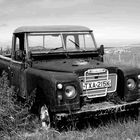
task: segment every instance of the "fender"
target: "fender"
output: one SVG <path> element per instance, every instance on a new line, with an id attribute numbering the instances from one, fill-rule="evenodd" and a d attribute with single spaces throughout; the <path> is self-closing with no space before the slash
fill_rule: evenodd
<path id="1" fill-rule="evenodd" d="M 123 100 L 128 102 L 133 101 L 134 101 L 139 98 L 140 98 L 139 88 L 138 83 L 140 82 L 138 78 L 138 77 L 140 70 L 140 69 L 135 67 L 135 68 L 131 66 L 132 67 L 126 66 L 119 66 L 118 69 L 118 86 L 117 90 L 119 94 L 122 94 L 119 96 L 123 97 Z M 128 90 L 127 85 L 127 80 L 130 79 L 134 79 L 135 83 L 137 83 L 136 86 L 135 90 Z M 120 81 L 122 82 L 119 82 Z"/>
<path id="2" fill-rule="evenodd" d="M 72 82 L 76 83 L 77 87 L 78 93 L 82 93 L 81 88 L 77 77 L 76 74 L 70 73 L 53 72 L 41 70 L 30 68 L 29 67 L 26 71 L 26 86 L 24 87 L 28 88 L 26 90 L 26 98 L 28 98 L 33 90 L 36 89 L 37 89 L 37 93 L 39 89 L 40 90 L 39 92 L 40 96 L 44 96 L 43 100 L 44 100 L 46 105 L 50 106 L 51 110 L 56 111 L 54 110 L 59 110 L 59 108 L 62 110 L 66 110 L 66 108 L 65 104 L 63 108 L 63 106 L 57 108 L 56 106 L 59 106 L 57 105 L 56 90 L 56 85 L 58 82 L 59 81 L 67 83 L 72 81 Z M 79 108 L 80 107 L 79 100 L 80 95 L 79 94 L 75 100 L 78 100 L 78 104 L 77 108 Z M 72 106 L 73 106 L 72 102 L 71 105 Z"/>

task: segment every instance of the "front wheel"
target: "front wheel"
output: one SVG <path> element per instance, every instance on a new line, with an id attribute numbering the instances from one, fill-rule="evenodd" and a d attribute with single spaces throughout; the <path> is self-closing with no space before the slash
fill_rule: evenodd
<path id="1" fill-rule="evenodd" d="M 131 110 L 129 112 L 130 117 L 134 120 L 138 120 L 139 114 L 139 107 L 136 107 Z"/>
<path id="2" fill-rule="evenodd" d="M 42 105 L 40 108 L 39 114 L 42 127 L 43 128 L 47 130 L 50 128 L 50 114 L 48 109 L 46 105 Z"/>

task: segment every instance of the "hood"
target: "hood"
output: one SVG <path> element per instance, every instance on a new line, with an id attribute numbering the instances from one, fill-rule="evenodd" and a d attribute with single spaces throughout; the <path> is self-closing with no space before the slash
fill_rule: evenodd
<path id="1" fill-rule="evenodd" d="M 34 68 L 44 70 L 50 71 L 63 72 L 68 72 L 72 73 L 82 71 L 84 71 L 88 69 L 95 68 L 99 68 L 100 66 L 100 68 L 104 67 L 105 69 L 105 65 L 101 62 L 95 60 L 89 59 L 91 60 L 79 59 L 62 59 L 64 60 L 60 59 L 62 60 L 56 60 L 41 62 L 34 62 L 32 66 Z"/>
<path id="2" fill-rule="evenodd" d="M 36 69 L 44 70 L 54 72 L 60 72 L 71 73 L 75 73 L 79 75 L 79 76 L 84 74 L 85 71 L 89 69 L 100 68 L 104 68 L 108 69 L 111 73 L 116 71 L 117 69 L 121 69 L 119 70 L 123 71 L 124 75 L 127 75 L 140 74 L 140 69 L 135 67 L 129 66 L 119 65 L 115 65 L 111 66 L 111 65 L 100 62 L 96 60 L 90 59 L 57 59 L 59 60 L 43 61 L 33 62 L 33 63 L 32 67 Z"/>

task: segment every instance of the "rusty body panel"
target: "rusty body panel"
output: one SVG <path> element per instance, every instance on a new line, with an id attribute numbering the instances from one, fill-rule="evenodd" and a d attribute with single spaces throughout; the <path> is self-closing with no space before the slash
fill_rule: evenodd
<path id="1" fill-rule="evenodd" d="M 124 111 L 130 108 L 135 108 L 139 107 L 140 101 L 140 69 L 135 67 L 122 66 L 113 65 L 111 66 L 103 62 L 103 56 L 104 52 L 103 47 L 97 48 L 95 40 L 91 30 L 89 28 L 81 26 L 51 26 L 33 27 L 27 26 L 29 27 L 21 27 L 15 30 L 14 34 L 13 34 L 12 51 L 11 57 L 8 57 L 0 55 L 0 74 L 4 69 L 8 74 L 11 86 L 12 84 L 18 91 L 19 96 L 24 99 L 28 99 L 31 93 L 36 89 L 36 99 L 35 103 L 39 107 L 44 104 L 49 108 L 50 113 L 58 118 L 68 118 L 72 115 L 76 116 L 81 116 L 86 117 L 85 114 L 89 116 L 94 114 L 99 115 L 105 114 L 108 112 Z M 48 48 L 46 47 L 49 43 L 50 46 Z M 52 39 L 50 43 L 49 41 L 50 37 Z M 89 46 L 85 45 L 89 43 Z M 86 43 L 86 39 L 88 40 Z M 53 48 L 49 48 L 51 46 Z"/>

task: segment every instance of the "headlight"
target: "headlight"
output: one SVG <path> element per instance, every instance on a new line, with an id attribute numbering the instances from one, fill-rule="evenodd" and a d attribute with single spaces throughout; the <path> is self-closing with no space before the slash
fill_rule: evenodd
<path id="1" fill-rule="evenodd" d="M 65 94 L 68 99 L 72 99 L 76 97 L 77 93 L 75 87 L 73 86 L 66 86 L 65 89 Z"/>
<path id="2" fill-rule="evenodd" d="M 57 88 L 60 89 L 64 88 L 63 87 L 63 86 L 60 82 L 58 85 L 57 83 Z"/>
<path id="3" fill-rule="evenodd" d="M 138 78 L 140 81 L 140 75 L 139 73 Z"/>
<path id="4" fill-rule="evenodd" d="M 129 90 L 133 90 L 136 86 L 136 84 L 134 80 L 132 79 L 128 79 L 127 82 L 127 86 Z"/>

